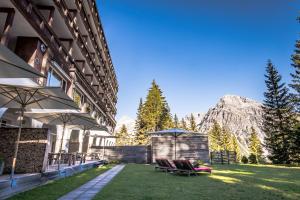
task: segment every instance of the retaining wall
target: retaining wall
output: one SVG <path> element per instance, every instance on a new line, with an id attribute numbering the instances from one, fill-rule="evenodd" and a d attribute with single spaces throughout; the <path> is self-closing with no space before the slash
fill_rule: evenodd
<path id="1" fill-rule="evenodd" d="M 22 131 L 20 140 L 18 153 L 15 172 L 18 173 L 30 173 L 43 172 L 46 167 L 48 155 L 49 147 L 48 141 L 49 141 L 48 129 L 42 128 L 23 128 Z M 15 142 L 17 137 L 18 129 L 16 128 L 0 128 L 0 157 L 3 157 L 5 162 L 4 173 L 9 173 L 11 170 L 11 165 L 15 147 Z"/>

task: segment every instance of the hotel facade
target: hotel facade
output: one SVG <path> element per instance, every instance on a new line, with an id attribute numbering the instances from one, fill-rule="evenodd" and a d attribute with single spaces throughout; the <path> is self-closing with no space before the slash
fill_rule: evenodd
<path id="1" fill-rule="evenodd" d="M 109 136 L 113 132 L 116 125 L 115 121 L 118 86 L 116 75 L 103 29 L 95 0 L 2 0 L 0 3 L 0 34 L 1 44 L 5 46 L 29 64 L 47 77 L 43 79 L 29 80 L 21 80 L 35 83 L 42 86 L 48 86 L 59 87 L 73 99 L 80 108 L 82 112 L 86 112 L 96 119 L 99 124 L 105 126 L 108 131 L 98 131 L 92 134 Z M 65 140 L 63 142 L 63 150 L 70 153 L 75 152 L 81 152 L 88 153 L 90 145 L 100 145 L 107 146 L 115 144 L 113 139 L 102 140 L 101 137 L 91 137 L 79 130 L 71 130 L 67 129 Z M 42 124 L 32 119 L 25 119 L 24 126 L 31 127 L 47 127 L 51 133 L 50 142 L 51 148 L 51 152 L 58 152 L 62 130 L 62 126 L 54 126 Z M 17 125 L 17 118 L 16 111 L 8 109 L 2 116 L 1 121 L 1 126 L 5 127 Z"/>

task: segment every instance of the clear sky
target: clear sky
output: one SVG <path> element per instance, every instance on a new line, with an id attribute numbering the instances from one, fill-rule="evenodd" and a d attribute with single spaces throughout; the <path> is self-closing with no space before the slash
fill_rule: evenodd
<path id="1" fill-rule="evenodd" d="M 265 67 L 267 59 L 271 59 L 282 75 L 285 82 L 290 82 L 289 74 L 292 70 L 290 63 L 290 57 L 294 49 L 295 40 L 300 38 L 300 25 L 296 19 L 300 10 L 300 0 L 294 0 L 180 0 L 98 0 L 98 6 L 119 83 L 118 104 L 118 118 L 125 115 L 135 118 L 140 97 L 145 98 L 152 80 L 155 79 L 163 91 L 171 108 L 171 112 L 183 116 L 192 112 L 205 112 L 211 107 L 215 105 L 219 98 L 226 94 L 232 94 L 239 95 L 262 101 L 265 87 L 264 82 Z"/>

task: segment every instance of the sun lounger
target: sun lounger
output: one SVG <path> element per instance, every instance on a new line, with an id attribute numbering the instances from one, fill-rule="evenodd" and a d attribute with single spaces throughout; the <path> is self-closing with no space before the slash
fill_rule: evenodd
<path id="1" fill-rule="evenodd" d="M 157 165 L 155 166 L 155 170 L 157 169 L 162 170 L 166 172 L 170 172 L 176 170 L 176 168 L 166 159 L 156 159 L 156 163 Z"/>
<path id="2" fill-rule="evenodd" d="M 189 177 L 192 174 L 198 175 L 198 172 L 207 172 L 211 173 L 212 172 L 211 168 L 207 167 L 202 167 L 194 168 L 191 163 L 187 160 L 175 160 L 173 161 L 177 169 L 176 172 L 179 173 L 183 173 L 188 174 Z"/>

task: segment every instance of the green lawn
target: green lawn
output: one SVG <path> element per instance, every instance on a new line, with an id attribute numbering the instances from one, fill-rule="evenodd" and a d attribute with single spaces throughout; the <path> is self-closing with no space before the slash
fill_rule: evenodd
<path id="1" fill-rule="evenodd" d="M 92 179 L 111 168 L 113 167 L 110 165 L 107 166 L 103 166 L 98 168 L 94 168 L 77 174 L 73 176 L 58 180 L 49 182 L 49 183 L 38 187 L 32 190 L 16 195 L 9 199 L 16 200 L 54 200 L 73 190 L 77 188 L 88 181 Z"/>
<path id="2" fill-rule="evenodd" d="M 227 199 L 268 199 L 272 200 L 281 199 L 300 199 L 300 168 L 292 168 L 276 166 L 254 165 L 221 165 L 213 166 L 213 175 L 203 174 L 194 177 L 178 176 L 161 172 L 154 172 L 154 166 L 144 165 L 128 164 L 122 172 L 99 193 L 97 195 L 95 199 L 100 200 L 132 200 L 136 199 L 151 200 L 149 199 L 180 200 Z"/>

